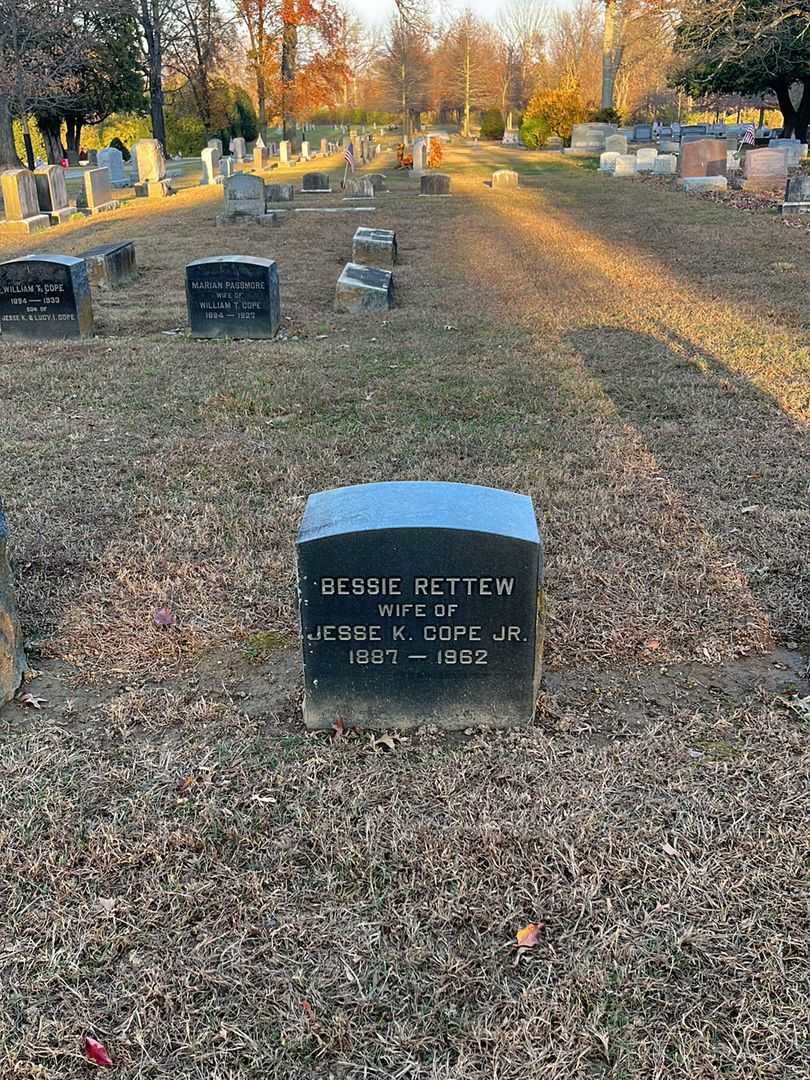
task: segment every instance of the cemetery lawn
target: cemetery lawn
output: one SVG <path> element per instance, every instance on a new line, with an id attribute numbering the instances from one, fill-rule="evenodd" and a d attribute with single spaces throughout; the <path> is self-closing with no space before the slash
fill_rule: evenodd
<path id="1" fill-rule="evenodd" d="M 292 213 L 278 228 L 215 229 L 220 192 L 202 188 L 36 236 L 36 247 L 0 238 L 2 258 L 33 250 L 74 254 L 103 241 L 136 240 L 138 283 L 94 297 L 97 337 L 56 347 L 0 344 L 0 473 L 25 625 L 42 711 L 9 706 L 0 715 L 0 1072 L 5 1080 L 84 1078 L 83 1035 L 101 1039 L 125 1080 L 329 1079 L 522 1080 L 529 1078 L 806 1078 L 808 1054 L 808 841 L 810 594 L 809 231 L 648 182 L 600 178 L 587 163 L 500 149 L 449 149 L 452 198 L 418 198 L 417 182 L 392 171 L 375 215 Z M 310 735 L 303 730 L 295 606 L 294 533 L 309 491 L 378 479 L 448 479 L 508 488 L 532 494 L 546 544 L 547 674 L 534 727 L 522 732 Z M 284 327 L 276 342 L 192 341 L 187 335 L 182 269 L 189 260 L 222 253 L 269 256 L 279 261 Z M 397 306 L 383 322 L 333 314 L 330 302 L 356 226 L 368 223 L 398 230 Z M 494 193 L 484 184 L 494 167 L 519 168 L 521 189 Z M 543 924 L 536 947 L 517 953 L 514 934 L 529 922 Z M 160 630 L 152 615 L 167 605 L 176 624 Z M 345 205 L 337 194 L 296 205 Z"/>

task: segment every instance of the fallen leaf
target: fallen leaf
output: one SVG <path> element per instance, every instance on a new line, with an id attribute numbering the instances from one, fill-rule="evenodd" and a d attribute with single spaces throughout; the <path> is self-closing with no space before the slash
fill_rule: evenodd
<path id="1" fill-rule="evenodd" d="M 115 898 L 102 898 L 104 897 L 98 899 L 98 906 L 108 916 L 112 915 L 115 907 Z"/>
<path id="2" fill-rule="evenodd" d="M 108 1067 L 112 1066 L 113 1062 L 108 1053 L 104 1045 L 93 1037 L 86 1035 L 84 1042 L 84 1049 L 87 1060 L 96 1065 Z"/>
<path id="3" fill-rule="evenodd" d="M 649 638 L 645 643 L 645 648 L 650 651 L 656 651 L 660 648 L 661 644 L 661 640 L 656 638 Z"/>
<path id="4" fill-rule="evenodd" d="M 676 848 L 671 845 L 667 842 L 662 843 L 662 849 L 664 853 L 672 857 L 678 857 L 679 853 Z"/>
<path id="5" fill-rule="evenodd" d="M 401 741 L 401 737 L 390 734 L 386 734 L 372 739 L 372 747 L 376 749 L 377 748 L 384 747 L 392 751 L 396 749 L 397 741 Z"/>
<path id="6" fill-rule="evenodd" d="M 197 781 L 197 777 L 193 774 L 188 774 L 180 779 L 177 783 L 176 790 L 178 794 L 187 794 Z"/>
<path id="7" fill-rule="evenodd" d="M 340 738 L 346 734 L 346 728 L 344 720 L 339 716 L 332 724 L 332 730 L 335 737 Z"/>
<path id="8" fill-rule="evenodd" d="M 176 617 L 170 608 L 164 606 L 156 610 L 153 615 L 154 624 L 160 627 L 167 628 L 175 625 L 176 621 Z"/>
<path id="9" fill-rule="evenodd" d="M 29 692 L 19 694 L 15 699 L 18 704 L 29 706 L 35 709 L 39 710 L 42 704 L 48 700 L 43 697 L 37 696 Z"/>
<path id="10" fill-rule="evenodd" d="M 543 930 L 543 924 L 539 923 L 530 923 L 517 932 L 516 938 L 518 947 L 527 949 L 531 948 L 538 944 Z"/>

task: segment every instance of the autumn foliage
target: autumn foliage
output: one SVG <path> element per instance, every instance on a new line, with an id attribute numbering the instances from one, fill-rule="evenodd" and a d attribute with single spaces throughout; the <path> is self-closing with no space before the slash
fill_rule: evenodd
<path id="1" fill-rule="evenodd" d="M 429 168 L 436 168 L 440 167 L 443 159 L 443 149 L 441 141 L 437 139 L 430 139 L 427 157 L 427 164 Z"/>
<path id="2" fill-rule="evenodd" d="M 578 84 L 571 77 L 564 77 L 557 89 L 542 89 L 532 97 L 524 114 L 524 126 L 537 131 L 537 144 L 542 144 L 549 135 L 555 135 L 570 141 L 573 126 L 585 121 L 589 113 L 589 107 L 582 99 Z"/>

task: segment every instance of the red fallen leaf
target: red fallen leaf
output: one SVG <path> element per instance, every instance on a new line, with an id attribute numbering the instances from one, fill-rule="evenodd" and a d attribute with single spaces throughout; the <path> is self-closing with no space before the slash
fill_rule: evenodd
<path id="1" fill-rule="evenodd" d="M 176 621 L 176 617 L 170 608 L 164 606 L 156 610 L 153 615 L 153 620 L 156 626 L 167 628 L 175 625 Z"/>
<path id="2" fill-rule="evenodd" d="M 311 1016 L 314 1016 L 314 1010 L 312 1006 L 308 1000 L 304 999 L 301 1003 L 301 1007 L 304 1012 Z"/>
<path id="3" fill-rule="evenodd" d="M 649 651 L 656 651 L 660 648 L 661 644 L 661 640 L 656 638 L 649 638 L 645 643 L 645 648 Z"/>
<path id="4" fill-rule="evenodd" d="M 87 1060 L 96 1065 L 101 1066 L 109 1067 L 113 1066 L 113 1062 L 108 1053 L 104 1045 L 93 1037 L 86 1035 L 84 1042 L 84 1049 Z"/>
<path id="5" fill-rule="evenodd" d="M 523 948 L 531 948 L 538 944 L 542 934 L 543 928 L 543 923 L 530 923 L 517 932 L 516 938 L 518 947 Z"/>
<path id="6" fill-rule="evenodd" d="M 335 737 L 340 737 L 344 736 L 346 732 L 346 728 L 344 720 L 339 716 L 332 724 L 332 730 Z"/>

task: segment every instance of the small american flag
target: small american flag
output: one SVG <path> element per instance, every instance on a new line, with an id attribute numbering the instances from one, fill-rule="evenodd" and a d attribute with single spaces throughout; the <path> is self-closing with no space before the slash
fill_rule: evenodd
<path id="1" fill-rule="evenodd" d="M 344 159 L 348 168 L 354 173 L 355 169 L 354 162 L 354 154 L 352 141 L 350 141 L 346 147 L 344 153 Z"/>
<path id="2" fill-rule="evenodd" d="M 753 124 L 748 124 L 741 141 L 741 145 L 747 145 L 754 146 L 756 138 L 756 130 Z"/>

